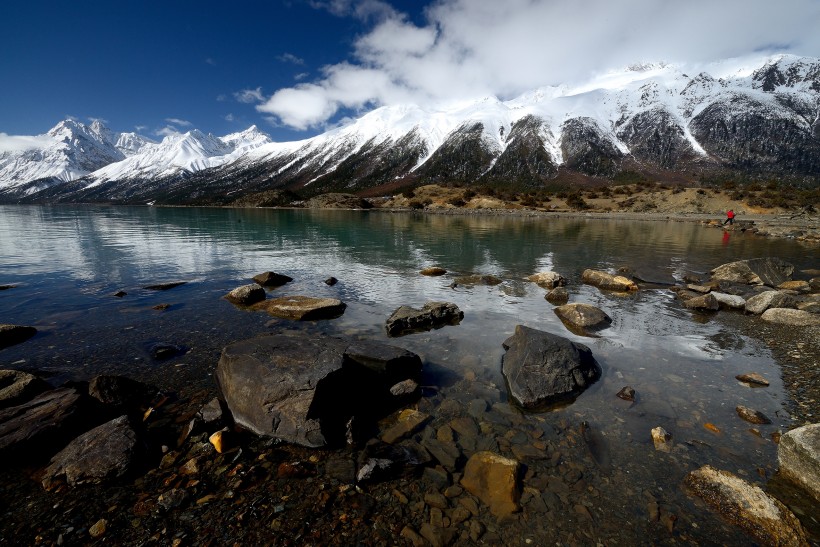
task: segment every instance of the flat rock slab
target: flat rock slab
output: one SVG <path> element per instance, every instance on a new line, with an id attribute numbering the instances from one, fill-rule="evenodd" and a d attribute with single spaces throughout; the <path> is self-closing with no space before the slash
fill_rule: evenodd
<path id="1" fill-rule="evenodd" d="M 719 292 L 712 291 L 710 294 L 717 300 L 720 308 L 725 309 L 730 309 L 741 310 L 745 309 L 746 301 L 742 296 Z"/>
<path id="2" fill-rule="evenodd" d="M 580 303 L 573 303 L 560 306 L 555 308 L 554 311 L 566 326 L 573 332 L 578 331 L 583 334 L 587 331 L 594 331 L 607 328 L 611 325 L 612 319 L 602 310 L 592 305 Z"/>
<path id="3" fill-rule="evenodd" d="M 0 371 L 0 409 L 20 404 L 51 388 L 45 381 L 31 374 L 21 371 L 4 369 Z"/>
<path id="4" fill-rule="evenodd" d="M 468 460 L 460 483 L 466 490 L 484 503 L 496 517 L 505 517 L 519 510 L 520 491 L 519 474 L 520 464 L 516 461 L 488 451 L 474 453 Z"/>
<path id="5" fill-rule="evenodd" d="M 398 382 L 406 379 L 419 380 L 422 366 L 420 358 L 415 354 L 398 347 L 372 342 L 352 342 L 332 337 L 315 336 L 299 333 L 288 333 L 261 337 L 234 343 L 224 348 L 216 372 L 216 379 L 223 398 L 231 412 L 236 423 L 258 434 L 277 438 L 300 445 L 315 447 L 344 442 L 349 421 L 366 423 L 382 413 L 385 408 L 395 404 L 395 399 L 389 389 Z"/>
<path id="6" fill-rule="evenodd" d="M 456 304 L 447 302 L 427 302 L 421 310 L 407 306 L 402 306 L 395 310 L 387 320 L 385 326 L 388 336 L 398 336 L 415 332 L 426 331 L 448 325 L 456 325 L 463 319 L 464 314 Z"/>
<path id="7" fill-rule="evenodd" d="M 275 287 L 282 286 L 294 280 L 286 275 L 276 273 L 271 271 L 267 271 L 257 275 L 252 278 L 256 283 L 264 287 Z"/>
<path id="8" fill-rule="evenodd" d="M 502 373 L 506 380 L 511 398 L 519 405 L 527 409 L 537 409 L 576 397 L 600 377 L 602 371 L 588 347 L 559 336 L 520 325 L 516 325 L 514 334 L 503 343 L 506 352 L 502 359 Z"/>
<path id="9" fill-rule="evenodd" d="M 765 285 L 775 287 L 791 279 L 794 269 L 793 265 L 778 258 L 766 257 L 733 262 L 721 265 L 711 271 L 711 279 L 717 281 L 727 281 L 744 284 Z"/>
<path id="10" fill-rule="evenodd" d="M 613 275 L 606 272 L 589 269 L 585 269 L 582 274 L 582 281 L 587 284 L 592 285 L 601 289 L 619 292 L 626 292 L 639 290 L 637 286 L 632 280 L 625 277 Z"/>
<path id="11" fill-rule="evenodd" d="M 75 433 L 74 428 L 82 417 L 82 399 L 80 393 L 70 388 L 61 388 L 48 391 L 20 405 L 0 410 L 0 455 L 29 455 L 35 450 L 45 452 L 59 446 Z"/>
<path id="12" fill-rule="evenodd" d="M 810 424 L 792 430 L 783 435 L 778 446 L 778 461 L 781 474 L 800 486 L 820 502 L 820 424 Z"/>
<path id="13" fill-rule="evenodd" d="M 56 481 L 62 478 L 71 486 L 87 482 L 99 482 L 116 479 L 126 474 L 133 464 L 137 440 L 136 434 L 130 425 L 127 416 L 122 416 L 78 436 L 53 458 L 43 477 L 43 486 L 48 488 Z"/>
<path id="14" fill-rule="evenodd" d="M 683 482 L 696 495 L 702 499 L 728 521 L 744 530 L 763 545 L 796 546 L 808 545 L 807 539 L 798 519 L 781 502 L 770 496 L 758 487 L 751 484 L 731 473 L 707 465 L 689 473 Z"/>
<path id="15" fill-rule="evenodd" d="M 783 308 L 769 308 L 760 317 L 765 321 L 780 324 L 801 327 L 820 326 L 820 315 L 803 310 Z"/>
<path id="16" fill-rule="evenodd" d="M 337 299 L 323 298 L 295 295 L 267 300 L 253 305 L 253 309 L 265 311 L 274 316 L 294 320 L 318 320 L 335 318 L 341 316 L 346 308 L 346 304 Z"/>
<path id="17" fill-rule="evenodd" d="M 771 290 L 756 295 L 749 298 L 746 302 L 745 308 L 746 312 L 759 315 L 763 313 L 770 308 L 796 308 L 797 303 L 795 299 L 792 295 L 781 291 Z"/>
<path id="18" fill-rule="evenodd" d="M 25 341 L 34 336 L 37 332 L 36 328 L 29 326 L 25 326 L 9 324 L 0 324 L 0 349 L 15 345 Z"/>

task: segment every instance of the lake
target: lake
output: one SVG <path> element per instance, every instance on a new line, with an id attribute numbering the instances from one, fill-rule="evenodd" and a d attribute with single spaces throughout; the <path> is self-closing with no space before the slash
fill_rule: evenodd
<path id="1" fill-rule="evenodd" d="M 787 399 L 778 364 L 763 341 L 742 335 L 736 324 L 755 320 L 729 311 L 707 316 L 684 309 L 667 288 L 654 284 L 628 296 L 602 292 L 580 282 L 582 270 L 630 268 L 646 280 L 679 282 L 686 273 L 706 277 L 711 268 L 738 259 L 777 256 L 802 269 L 817 267 L 817 254 L 796 242 L 707 229 L 694 223 L 424 214 L 356 211 L 63 206 L 0 206 L 0 283 L 17 286 L 0 292 L 0 322 L 37 326 L 38 334 L 27 342 L 0 351 L 0 367 L 40 371 L 54 383 L 89 379 L 100 372 L 126 375 L 185 394 L 214 389 L 212 376 L 222 347 L 232 341 L 288 328 L 387 342 L 417 352 L 426 364 L 424 409 L 432 413 L 449 399 L 467 405 L 478 397 L 487 402 L 489 412 L 510 412 L 500 367 L 504 341 L 519 323 L 588 345 L 604 371 L 601 379 L 570 405 L 546 413 L 516 414 L 521 431 L 566 431 L 567 453 L 582 446 L 576 427 L 585 420 L 604 437 L 613 469 L 603 473 L 587 453 L 581 464 L 585 483 L 596 495 L 578 494 L 594 516 L 602 538 L 634 539 L 624 522 L 645 522 L 647 497 L 676 510 L 677 526 L 691 538 L 732 538 L 735 533 L 682 493 L 679 484 L 685 473 L 707 463 L 763 485 L 777 468 L 773 431 L 787 431 L 792 423 L 784 409 Z M 221 297 L 267 270 L 288 275 L 295 281 L 270 292 L 270 296 L 295 294 L 339 298 L 349 306 L 340 318 L 299 324 L 236 308 Z M 549 269 L 566 277 L 571 302 L 586 302 L 602 309 L 614 320 L 611 327 L 590 338 L 569 333 L 544 297 L 546 291 L 524 278 Z M 385 319 L 400 305 L 420 307 L 429 300 L 456 303 L 466 315 L 460 325 L 394 338 L 385 335 Z M 475 273 L 499 276 L 504 282 L 496 286 L 450 286 L 456 276 Z M 659 425 L 672 433 L 675 447 L 670 454 L 655 453 L 649 431 Z M 736 405 L 752 407 L 771 418 L 774 424 L 753 427 L 736 416 Z M 772 385 L 754 390 L 734 380 L 737 373 L 760 372 Z M 181 347 L 181 356 L 159 362 L 150 355 L 154 345 L 163 343 Z M 435 264 L 449 271 L 444 277 L 421 277 L 418 270 Z M 633 405 L 614 396 L 627 384 L 639 394 Z M 548 535 L 543 521 L 524 530 L 537 541 Z M 187 282 L 168 291 L 145 290 L 144 286 L 171 281 Z M 332 287 L 323 282 L 331 275 L 340 281 Z M 661 534 L 638 528 L 660 542 Z"/>

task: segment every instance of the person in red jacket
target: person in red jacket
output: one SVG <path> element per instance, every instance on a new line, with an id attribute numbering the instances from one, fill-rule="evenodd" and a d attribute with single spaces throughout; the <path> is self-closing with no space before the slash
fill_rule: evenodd
<path id="1" fill-rule="evenodd" d="M 732 209 L 731 209 L 727 211 L 727 217 L 723 224 L 724 226 L 727 222 L 731 225 L 733 225 L 735 214 Z"/>

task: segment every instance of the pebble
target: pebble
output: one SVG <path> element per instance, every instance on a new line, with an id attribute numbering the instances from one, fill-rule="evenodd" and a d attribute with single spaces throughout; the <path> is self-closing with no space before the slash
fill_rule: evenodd
<path id="1" fill-rule="evenodd" d="M 99 519 L 96 523 L 89 528 L 89 534 L 91 537 L 96 539 L 101 537 L 105 534 L 108 521 L 105 519 Z"/>

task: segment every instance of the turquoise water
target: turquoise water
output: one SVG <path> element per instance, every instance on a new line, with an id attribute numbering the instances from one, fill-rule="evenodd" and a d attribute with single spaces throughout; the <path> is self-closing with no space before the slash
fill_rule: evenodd
<path id="1" fill-rule="evenodd" d="M 424 381 L 444 395 L 469 401 L 462 379 L 476 377 L 488 402 L 507 400 L 500 365 L 503 342 L 519 323 L 558 334 L 589 345 L 604 371 L 602 379 L 570 405 L 552 414 L 572 422 L 587 420 L 604 433 L 611 446 L 614 464 L 638 482 L 646 458 L 653 451 L 648 430 L 660 425 L 694 448 L 678 456 L 688 465 L 711 463 L 754 478 L 757 467 L 776 468 L 776 445 L 767 439 L 772 432 L 789 428 L 789 417 L 782 410 L 786 395 L 777 365 L 763 343 L 740 335 L 720 318 L 729 312 L 704 316 L 684 309 L 663 286 L 649 286 L 630 296 L 611 295 L 580 283 L 582 270 L 628 267 L 654 281 L 680 280 L 684 274 L 704 274 L 722 262 L 775 255 L 801 268 L 817 267 L 815 254 L 795 242 L 731 234 L 689 223 L 483 216 L 454 216 L 375 212 L 117 207 L 44 207 L 0 206 L 0 283 L 17 287 L 0 292 L 0 323 L 35 325 L 40 332 L 28 342 L 0 351 L 0 367 L 34 370 L 50 375 L 55 384 L 68 379 L 86 380 L 102 372 L 125 374 L 185 393 L 213 388 L 212 374 L 223 346 L 232 341 L 282 329 L 298 329 L 379 340 L 407 348 L 422 356 L 428 374 Z M 342 317 L 327 321 L 295 323 L 236 308 L 220 297 L 267 269 L 294 277 L 294 282 L 270 292 L 272 296 L 299 294 L 339 298 L 349 306 Z M 532 273 L 554 269 L 567 278 L 570 301 L 594 304 L 613 317 L 613 325 L 594 338 L 576 336 L 565 329 L 544 297 L 546 291 L 524 279 Z M 461 325 L 390 339 L 384 332 L 384 320 L 400 305 L 419 307 L 431 300 L 455 302 L 466 314 Z M 760 438 L 734 413 L 736 404 L 756 408 L 774 420 L 771 426 L 759 426 Z M 456 275 L 493 274 L 504 280 L 499 286 L 450 287 Z M 744 372 L 760 372 L 772 382 L 769 388 L 752 390 L 733 379 Z M 166 361 L 153 360 L 150 348 L 160 342 L 181 347 L 181 355 Z M 638 391 L 639 401 L 630 406 L 614 396 L 626 384 Z M 187 281 L 170 291 L 148 291 L 143 286 L 170 281 Z M 418 271 L 433 264 L 449 270 L 444 277 L 423 277 Z M 717 436 L 702 426 L 714 423 L 722 432 Z M 332 275 L 340 281 L 333 287 L 323 282 Z M 120 299 L 112 295 L 121 289 L 128 294 Z M 164 311 L 153 309 L 158 304 L 170 305 Z M 657 477 L 645 479 L 657 488 Z"/>

